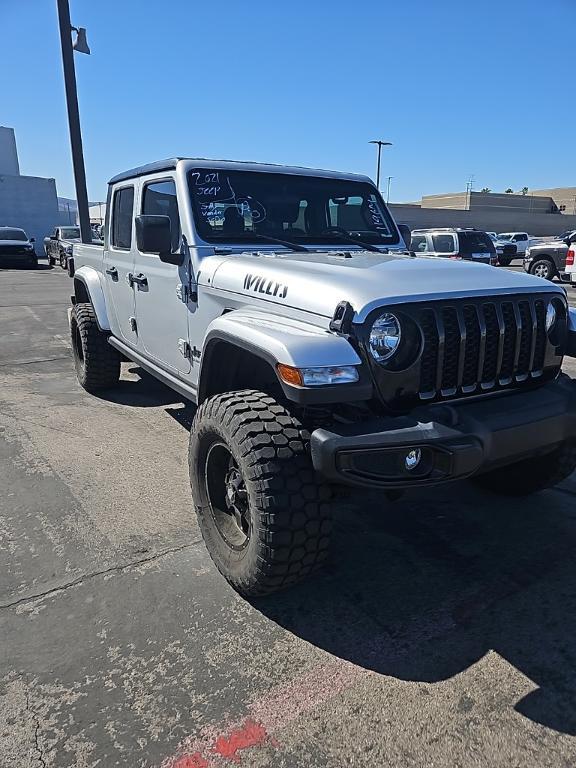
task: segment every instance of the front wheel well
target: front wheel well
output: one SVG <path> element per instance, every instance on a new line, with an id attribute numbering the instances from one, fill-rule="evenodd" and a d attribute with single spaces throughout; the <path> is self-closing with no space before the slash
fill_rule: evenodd
<path id="1" fill-rule="evenodd" d="M 198 405 L 211 396 L 228 392 L 249 389 L 259 390 L 273 396 L 279 396 L 281 388 L 273 365 L 267 360 L 255 353 L 226 340 L 220 339 L 213 339 L 204 351 L 198 391 Z"/>

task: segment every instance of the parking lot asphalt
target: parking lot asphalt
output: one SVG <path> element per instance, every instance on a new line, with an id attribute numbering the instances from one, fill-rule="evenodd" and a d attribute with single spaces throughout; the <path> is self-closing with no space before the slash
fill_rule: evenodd
<path id="1" fill-rule="evenodd" d="M 133 365 L 124 364 L 121 386 L 103 397 L 88 396 L 76 383 L 66 327 L 71 282 L 60 269 L 32 271 L 0 270 L 0 544 L 3 564 L 0 579 L 0 764 L 1 768 L 127 766 L 163 768 L 218 768 L 222 766 L 309 768 L 356 766 L 481 766 L 564 767 L 576 765 L 576 479 L 528 500 L 502 500 L 464 484 L 409 494 L 392 504 L 373 492 L 335 500 L 336 533 L 332 557 L 322 574 L 289 592 L 251 603 L 237 596 L 215 571 L 201 541 L 192 508 L 186 468 L 187 434 L 193 409 Z"/>

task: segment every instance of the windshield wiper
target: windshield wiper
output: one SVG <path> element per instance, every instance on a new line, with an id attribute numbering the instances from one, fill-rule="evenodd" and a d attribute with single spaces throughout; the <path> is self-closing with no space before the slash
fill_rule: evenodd
<path id="1" fill-rule="evenodd" d="M 259 233 L 252 232 L 246 233 L 246 237 L 237 239 L 242 239 L 247 241 L 254 240 L 262 240 L 278 244 L 297 252 L 310 252 L 310 249 L 302 245 L 271 236 L 266 235 Z"/>
<path id="2" fill-rule="evenodd" d="M 339 232 L 329 233 L 334 238 L 338 238 L 342 240 L 346 243 L 352 244 L 360 246 L 369 251 L 380 253 L 385 253 L 377 247 L 369 243 L 360 240 L 354 237 L 348 233 L 337 231 Z M 320 236 L 326 237 L 326 232 Z"/>

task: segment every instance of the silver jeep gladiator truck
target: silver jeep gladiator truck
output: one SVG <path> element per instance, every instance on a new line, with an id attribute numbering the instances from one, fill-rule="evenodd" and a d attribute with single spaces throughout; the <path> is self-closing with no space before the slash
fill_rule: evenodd
<path id="1" fill-rule="evenodd" d="M 313 571 L 327 555 L 330 536 L 330 484 L 378 488 L 386 495 L 471 477 L 495 493 L 519 495 L 540 491 L 566 478 L 576 466 L 576 387 L 560 370 L 564 354 L 576 355 L 576 314 L 568 307 L 564 289 L 531 276 L 499 270 L 487 265 L 413 256 L 371 179 L 357 175 L 270 165 L 179 158 L 158 162 L 120 174 L 110 181 L 103 246 L 75 244 L 69 270 L 73 280 L 71 335 L 78 381 L 89 393 L 113 387 L 119 380 L 121 360 L 127 357 L 197 406 L 190 437 L 189 462 L 193 502 L 207 549 L 222 574 L 243 595 L 261 595 L 283 588 Z"/>

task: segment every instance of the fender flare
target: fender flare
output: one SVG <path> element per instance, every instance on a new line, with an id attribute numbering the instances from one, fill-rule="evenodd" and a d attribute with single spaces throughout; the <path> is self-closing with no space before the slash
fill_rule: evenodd
<path id="1" fill-rule="evenodd" d="M 209 388 L 208 383 L 213 353 L 219 342 L 226 342 L 259 357 L 269 364 L 277 377 L 276 364 L 281 363 L 299 368 L 309 367 L 353 365 L 359 368 L 360 380 L 354 384 L 307 388 L 289 385 L 277 378 L 285 394 L 290 400 L 302 403 L 322 403 L 369 399 L 373 392 L 371 380 L 359 355 L 347 339 L 324 328 L 253 308 L 229 311 L 215 319 L 208 327 L 204 338 L 198 382 L 198 403 L 203 401 Z"/>
<path id="2" fill-rule="evenodd" d="M 89 299 L 93 307 L 100 330 L 105 331 L 110 331 L 109 315 L 108 311 L 100 273 L 92 267 L 87 266 L 83 266 L 74 271 L 74 278 L 75 296 L 77 282 L 81 283 L 85 288 Z"/>

